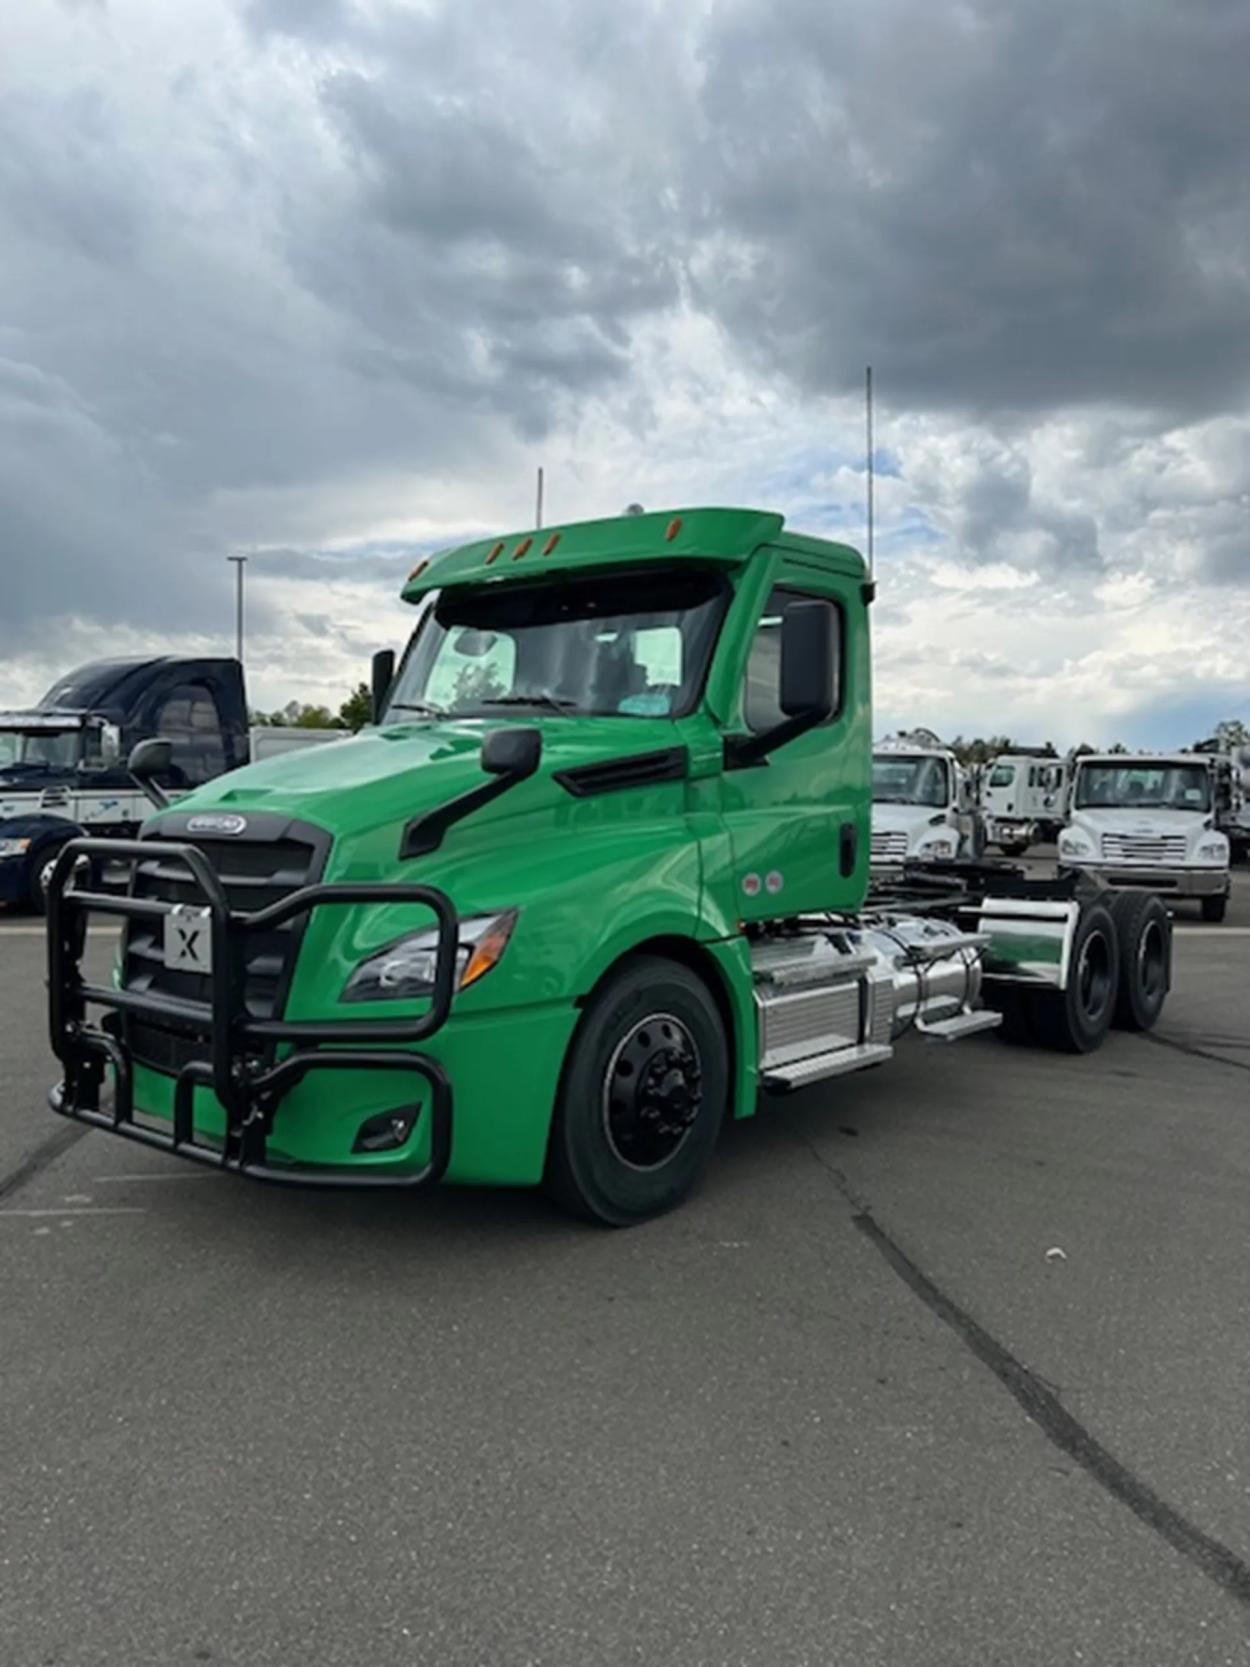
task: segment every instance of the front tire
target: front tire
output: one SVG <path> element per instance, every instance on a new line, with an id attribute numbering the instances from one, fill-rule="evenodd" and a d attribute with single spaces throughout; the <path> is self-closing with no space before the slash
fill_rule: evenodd
<path id="1" fill-rule="evenodd" d="M 728 1051 L 723 1021 L 705 982 L 683 965 L 649 954 L 632 958 L 613 971 L 590 998 L 567 1055 L 549 1149 L 545 1190 L 565 1209 L 606 1226 L 631 1226 L 672 1209 L 685 1198 L 709 1160 L 723 1122 L 729 1095 Z"/>

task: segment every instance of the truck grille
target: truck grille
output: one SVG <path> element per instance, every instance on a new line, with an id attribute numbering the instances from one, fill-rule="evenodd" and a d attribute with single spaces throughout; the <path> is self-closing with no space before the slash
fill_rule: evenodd
<path id="1" fill-rule="evenodd" d="M 900 863 L 905 860 L 907 852 L 907 835 L 902 832 L 878 832 L 874 831 L 871 838 L 871 863 Z"/>
<path id="2" fill-rule="evenodd" d="M 267 841 L 189 839 L 202 851 L 217 872 L 232 910 L 252 913 L 319 879 L 324 852 L 313 842 L 287 836 Z M 211 1000 L 210 975 L 166 968 L 164 963 L 162 921 L 132 920 L 127 925 L 123 942 L 122 980 L 126 988 L 204 1002 Z M 260 1020 L 281 1017 L 290 973 L 305 920 L 300 918 L 272 930 L 249 934 L 243 998 L 249 1015 Z M 174 1073 L 190 1060 L 206 1057 L 206 1040 L 172 1026 L 134 1018 L 127 1021 L 130 1044 L 135 1060 Z M 203 907 L 206 899 L 180 862 L 162 859 L 159 839 L 151 839 L 152 855 L 135 863 L 132 895 Z"/>
<path id="3" fill-rule="evenodd" d="M 1102 855 L 1105 860 L 1117 863 L 1164 866 L 1176 866 L 1185 864 L 1187 840 L 1183 834 L 1169 835 L 1124 835 L 1107 833 L 1102 836 Z"/>

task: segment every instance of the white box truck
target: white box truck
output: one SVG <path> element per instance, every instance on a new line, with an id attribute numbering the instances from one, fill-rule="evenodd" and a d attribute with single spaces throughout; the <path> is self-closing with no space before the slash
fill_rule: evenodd
<path id="1" fill-rule="evenodd" d="M 1137 888 L 1169 897 L 1198 900 L 1204 921 L 1223 921 L 1231 888 L 1229 837 L 1217 827 L 1217 762 L 1211 755 L 1181 751 L 1174 754 L 1089 754 L 1075 759 L 1067 820 L 1057 842 L 1060 872 L 1080 871 L 1106 887 Z"/>

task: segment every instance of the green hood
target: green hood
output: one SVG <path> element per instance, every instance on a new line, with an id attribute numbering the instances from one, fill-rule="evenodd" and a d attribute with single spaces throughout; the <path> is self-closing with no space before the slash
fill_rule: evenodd
<path id="1" fill-rule="evenodd" d="M 296 750 L 224 775 L 177 802 L 179 812 L 217 808 L 265 810 L 305 820 L 328 830 L 338 839 L 394 827 L 444 804 L 486 781 L 479 762 L 483 734 L 514 723 L 542 730 L 543 754 L 537 775 L 471 816 L 475 828 L 505 815 L 511 823 L 521 814 L 570 800 L 564 789 L 550 778 L 558 771 L 677 746 L 677 725 L 663 719 L 530 717 L 507 720 L 488 719 L 390 724 L 343 741 Z"/>

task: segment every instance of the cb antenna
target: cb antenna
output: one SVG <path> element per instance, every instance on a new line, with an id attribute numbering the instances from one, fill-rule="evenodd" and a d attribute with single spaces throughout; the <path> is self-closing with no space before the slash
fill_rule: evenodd
<path id="1" fill-rule="evenodd" d="M 873 375 L 872 368 L 870 364 L 866 367 L 865 390 L 866 450 L 866 517 L 868 582 L 875 581 L 875 504 L 874 499 L 875 477 Z"/>
<path id="2" fill-rule="evenodd" d="M 541 529 L 543 525 L 544 499 L 544 468 L 540 465 L 537 469 L 535 527 Z"/>

